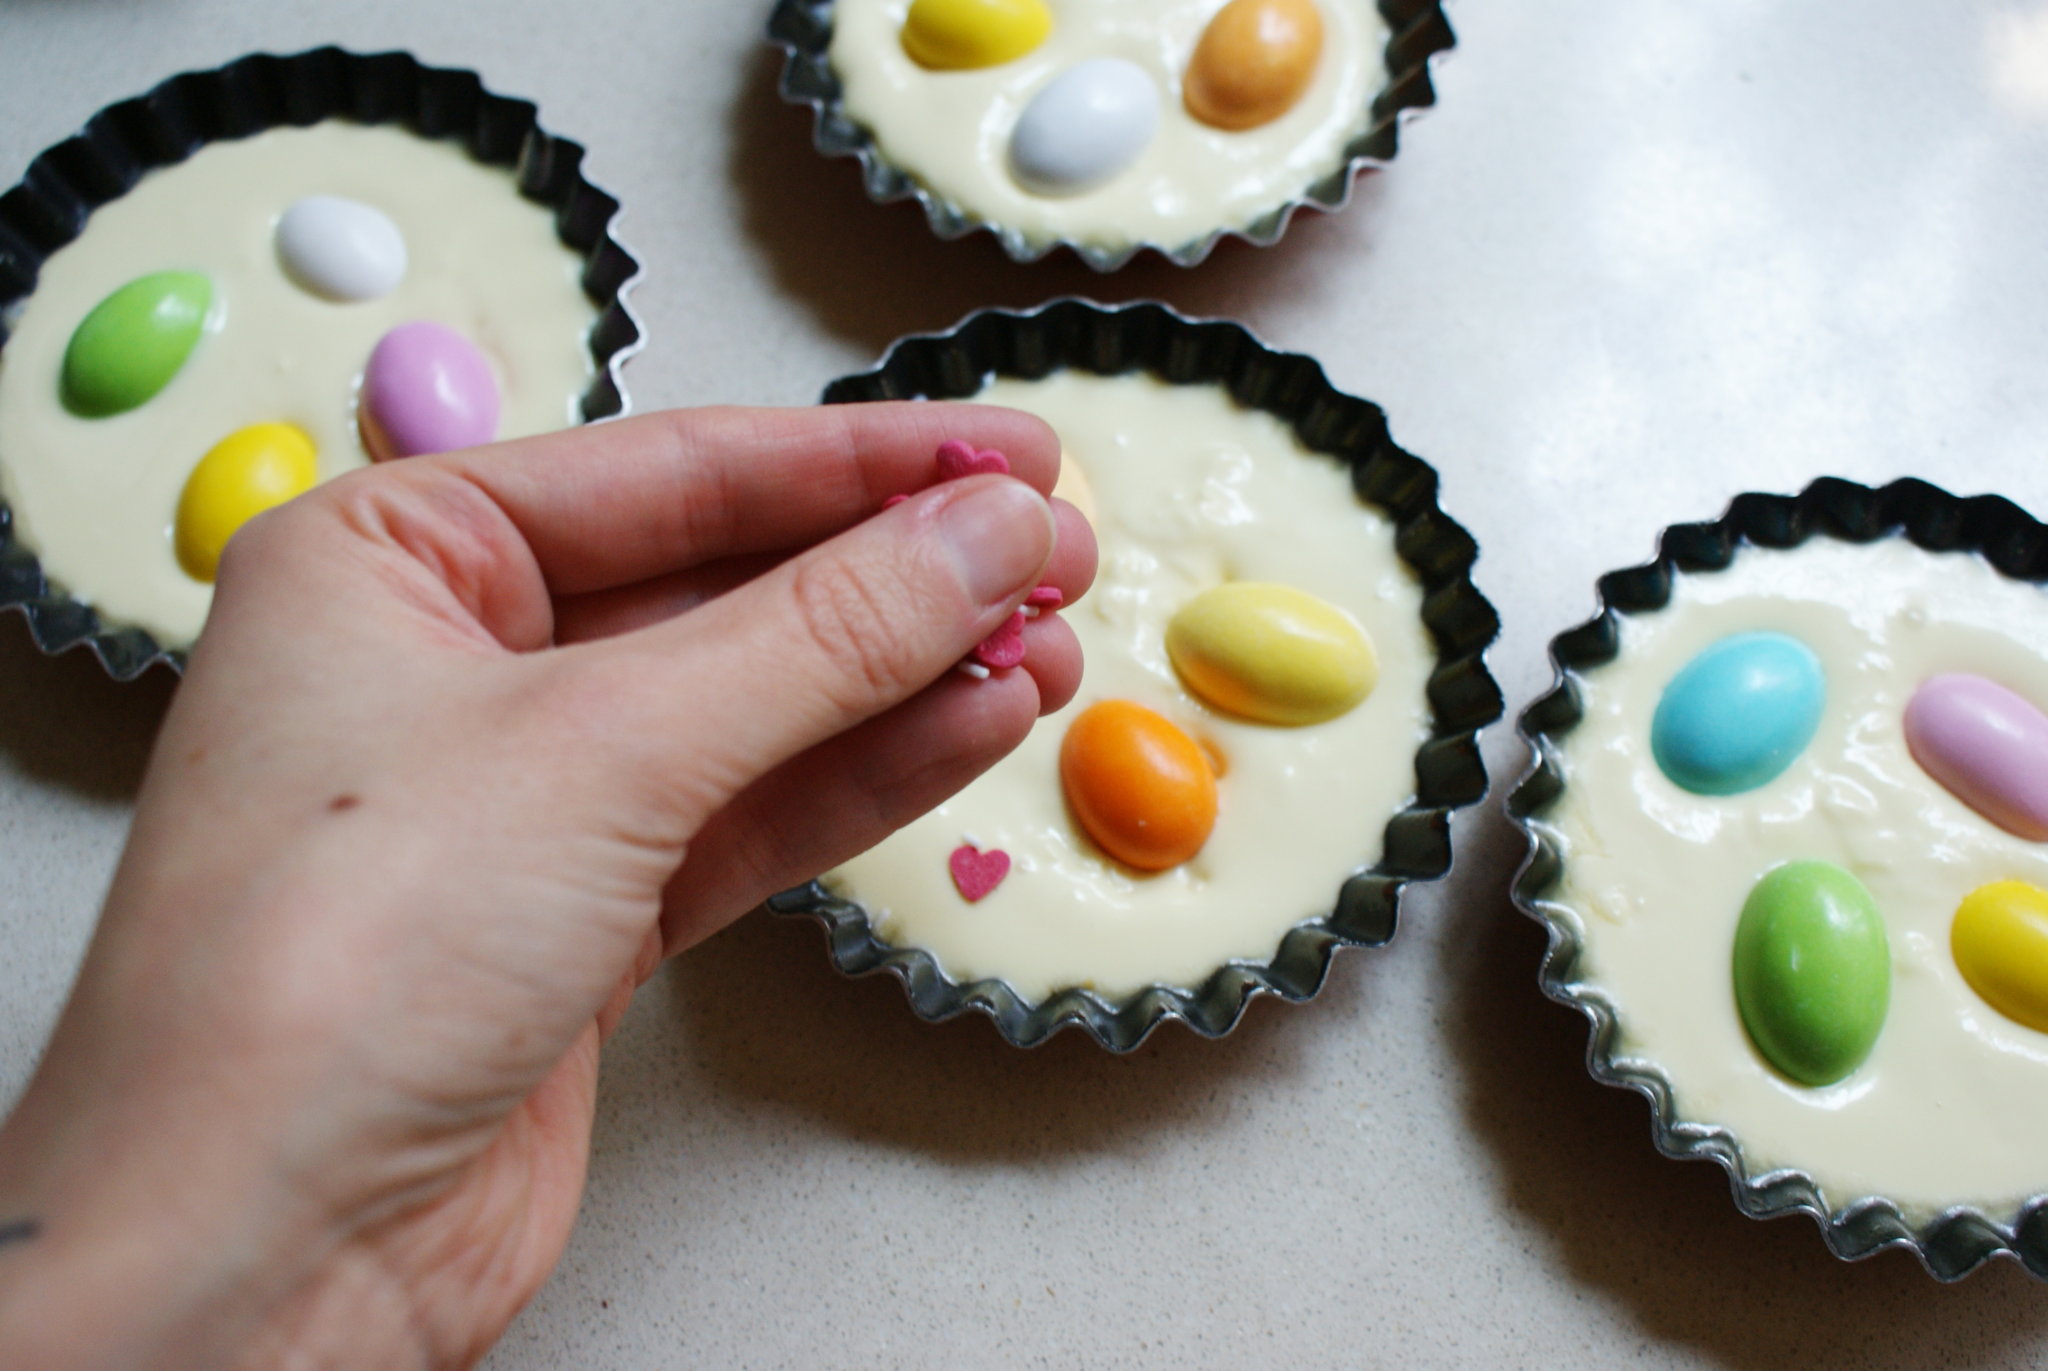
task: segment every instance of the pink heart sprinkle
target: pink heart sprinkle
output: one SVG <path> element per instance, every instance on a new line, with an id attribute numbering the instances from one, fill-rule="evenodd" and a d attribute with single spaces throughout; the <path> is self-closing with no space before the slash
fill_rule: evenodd
<path id="1" fill-rule="evenodd" d="M 1011 864 L 1010 856 L 999 848 L 983 853 L 970 844 L 962 844 L 949 855 L 949 869 L 954 882 L 962 897 L 970 903 L 977 902 L 993 891 L 1008 874 Z"/>
<path id="2" fill-rule="evenodd" d="M 940 481 L 948 481 L 975 474 L 1009 475 L 1010 467 L 1005 455 L 994 449 L 977 451 L 969 444 L 960 440 L 949 440 L 938 448 L 936 458 Z"/>
<path id="3" fill-rule="evenodd" d="M 1037 586 L 1028 595 L 1024 603 L 1029 607 L 1046 610 L 1057 610 L 1063 603 L 1063 594 L 1058 588 L 1049 584 Z"/>
<path id="4" fill-rule="evenodd" d="M 911 497 L 907 494 L 899 493 L 886 498 L 883 504 L 882 509 L 887 510 L 905 502 Z"/>
<path id="5" fill-rule="evenodd" d="M 1021 609 L 1012 614 L 1002 627 L 979 643 L 971 655 L 973 660 L 993 670 L 1015 667 L 1025 661 L 1026 649 L 1023 633 L 1026 617 Z"/>

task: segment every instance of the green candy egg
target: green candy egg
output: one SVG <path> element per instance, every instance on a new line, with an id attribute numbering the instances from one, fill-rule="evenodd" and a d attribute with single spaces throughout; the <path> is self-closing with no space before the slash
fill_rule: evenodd
<path id="1" fill-rule="evenodd" d="M 1829 1085 L 1850 1075 L 1867 1058 L 1884 1024 L 1889 1003 L 1890 955 L 1883 920 L 1870 893 L 1851 873 L 1825 861 L 1799 861 L 1775 867 L 1758 881 L 1743 906 L 1733 945 L 1733 983 L 1739 1010 L 1750 1039 L 1771 1066 L 1791 1080 L 1809 1086 Z"/>
<path id="2" fill-rule="evenodd" d="M 135 279 L 111 293 L 86 316 L 72 336 L 63 359 L 61 388 L 64 406 L 81 417 L 103 418 L 131 410 L 152 399 L 180 370 L 199 339 L 213 295 L 209 277 L 192 271 L 162 271 Z"/>

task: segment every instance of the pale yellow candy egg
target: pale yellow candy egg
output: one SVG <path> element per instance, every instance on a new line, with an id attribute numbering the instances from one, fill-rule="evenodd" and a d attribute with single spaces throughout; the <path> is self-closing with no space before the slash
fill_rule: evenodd
<path id="1" fill-rule="evenodd" d="M 1264 723 L 1298 726 L 1323 722 L 1348 712 L 1367 697 L 1377 681 L 1377 659 L 1367 634 L 1348 614 L 1316 596 L 1287 585 L 1235 581 L 1204 591 L 1182 606 L 1168 624 L 1165 641 L 1169 657 L 1190 689 L 1217 708 Z"/>
<path id="2" fill-rule="evenodd" d="M 1182 96 L 1188 112 L 1202 122 L 1233 132 L 1255 128 L 1279 119 L 1300 100 L 1313 78 L 1324 40 L 1322 17 L 1312 0 L 1230 0 L 1207 26 L 1186 69 Z"/>
<path id="3" fill-rule="evenodd" d="M 1052 27 L 1052 14 L 1044 0 L 913 0 L 900 36 L 906 52 L 920 65 L 937 70 L 963 70 L 985 68 L 1010 62 L 1031 52 L 1045 40 Z"/>
<path id="4" fill-rule="evenodd" d="M 179 499 L 174 526 L 175 551 L 182 568 L 197 581 L 213 582 L 223 550 L 234 533 L 250 519 L 310 489 L 317 480 L 316 450 L 310 437 L 295 424 L 263 423 L 239 429 L 207 452 L 189 476 Z"/>
<path id="5" fill-rule="evenodd" d="M 1096 522 L 1098 513 L 1092 486 L 1085 473 L 1069 453 L 1063 449 L 1059 474 L 1052 494 L 1072 505 L 1092 524 Z"/>

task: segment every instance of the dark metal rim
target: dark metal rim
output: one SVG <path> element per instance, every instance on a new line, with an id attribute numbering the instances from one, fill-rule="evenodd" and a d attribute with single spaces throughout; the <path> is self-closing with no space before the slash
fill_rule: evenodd
<path id="1" fill-rule="evenodd" d="M 971 1009 L 990 1017 L 1007 1041 L 1028 1048 L 1073 1023 L 1111 1051 L 1132 1051 L 1162 1021 L 1176 1018 L 1207 1037 L 1230 1032 L 1257 993 L 1303 1002 L 1320 990 L 1337 948 L 1383 946 L 1396 932 L 1400 894 L 1410 882 L 1434 880 L 1450 869 L 1450 815 L 1482 799 L 1488 789 L 1477 734 L 1502 716 L 1503 698 L 1483 659 L 1499 628 L 1496 612 L 1471 581 L 1477 544 L 1437 506 L 1437 472 L 1393 442 L 1380 407 L 1334 389 L 1315 360 L 1272 350 L 1235 322 L 1191 320 L 1155 302 L 1112 308 L 1068 298 L 1025 312 L 983 310 L 946 333 L 905 338 L 893 345 L 875 370 L 837 380 L 824 391 L 825 403 L 972 396 L 991 375 L 1037 378 L 1060 368 L 1110 374 L 1143 369 L 1176 384 L 1222 384 L 1239 402 L 1286 420 L 1306 447 L 1349 465 L 1358 495 L 1394 518 L 1397 550 L 1424 587 L 1423 619 L 1436 646 L 1437 660 L 1426 690 L 1432 709 L 1431 735 L 1416 756 L 1416 798 L 1387 823 L 1378 860 L 1344 882 L 1329 913 L 1294 926 L 1268 962 L 1228 962 L 1195 988 L 1155 985 L 1123 1000 L 1073 988 L 1033 1005 L 999 979 L 954 983 L 927 952 L 884 944 L 861 906 L 835 897 L 815 882 L 769 900 L 772 911 L 815 917 L 825 926 L 834 964 L 851 977 L 885 970 L 901 978 L 917 1015 L 937 1022 Z"/>
<path id="2" fill-rule="evenodd" d="M 331 46 L 291 55 L 253 54 L 219 68 L 173 76 L 144 95 L 105 107 L 79 133 L 37 155 L 20 183 L 0 196 L 0 347 L 10 313 L 31 295 L 43 262 L 81 233 L 92 210 L 124 194 L 147 172 L 179 163 L 206 144 L 339 117 L 367 124 L 397 123 L 426 138 L 456 138 L 481 162 L 510 169 L 523 196 L 554 209 L 559 239 L 584 256 L 583 290 L 602 311 L 587 340 L 598 373 L 580 401 L 585 422 L 616 417 L 630 408 L 620 368 L 642 345 L 642 329 L 626 298 L 642 268 L 612 233 L 620 202 L 582 175 L 583 146 L 542 129 L 534 103 L 491 93 L 473 71 L 426 66 L 402 51 L 359 55 Z M 143 628 L 106 626 L 91 608 L 52 590 L 34 554 L 14 538 L 11 512 L 0 503 L 0 608 L 24 613 L 37 648 L 50 655 L 84 644 L 116 680 L 130 680 L 157 663 L 182 671 L 185 650 L 165 647 Z"/>
<path id="3" fill-rule="evenodd" d="M 857 158 L 866 194 L 880 205 L 913 198 L 922 206 L 933 233 L 948 241 L 977 232 L 990 232 L 1014 261 L 1031 262 L 1066 247 L 1099 273 L 1117 270 L 1148 247 L 1179 267 L 1199 264 L 1227 236 L 1265 247 L 1279 241 L 1297 211 L 1306 207 L 1336 213 L 1348 204 L 1358 173 L 1383 167 L 1395 158 L 1402 126 L 1436 104 L 1431 65 L 1456 45 L 1441 0 L 1379 0 L 1378 8 L 1390 31 L 1383 58 L 1388 80 L 1374 98 L 1369 125 L 1346 145 L 1343 163 L 1243 229 L 1215 231 L 1183 245 L 1139 244 L 1114 249 L 1065 239 L 1034 242 L 1015 229 L 988 221 L 936 194 L 882 156 L 869 132 L 845 115 L 840 86 L 827 58 L 834 0 L 778 0 L 768 26 L 768 39 L 786 53 L 778 88 L 783 100 L 813 110 L 813 144 L 824 156 Z"/>
<path id="4" fill-rule="evenodd" d="M 1669 1158 L 1712 1160 L 1727 1173 L 1736 1206 L 1758 1220 L 1803 1212 L 1815 1221 L 1831 1253 L 1854 1261 L 1888 1248 L 1909 1249 L 1936 1279 L 1954 1282 L 1995 1256 L 2015 1257 L 2034 1276 L 2048 1278 L 2048 1195 L 2031 1197 L 2004 1221 L 1969 1206 L 1954 1206 L 1915 1226 L 1888 1198 L 1864 1195 L 1831 1212 L 1812 1176 L 1795 1168 L 1752 1173 L 1730 1131 L 1679 1119 L 1664 1076 L 1615 1057 L 1620 1025 L 1606 998 L 1572 983 L 1583 945 L 1571 923 L 1545 902 L 1561 877 L 1564 857 L 1542 820 L 1566 786 L 1560 741 L 1583 717 L 1578 674 L 1615 658 L 1621 616 L 1658 611 L 1668 603 L 1675 576 L 1724 570 L 1744 545 L 1789 549 L 1817 536 L 1861 543 L 1901 536 L 1930 551 L 1974 551 L 2009 578 L 2048 581 L 2048 528 L 2000 496 L 1959 497 L 1919 479 L 1901 479 L 1877 489 L 1826 476 L 1795 495 L 1740 494 L 1717 521 L 1673 525 L 1662 532 L 1655 560 L 1600 577 L 1596 616 L 1551 640 L 1554 686 L 1521 713 L 1517 732 L 1530 749 L 1530 762 L 1508 798 L 1507 813 L 1524 835 L 1528 849 L 1512 885 L 1515 906 L 1545 928 L 1549 940 L 1537 977 L 1545 995 L 1584 1014 L 1588 1025 L 1587 1068 L 1596 1081 L 1638 1093 L 1650 1104 L 1654 1145 Z"/>

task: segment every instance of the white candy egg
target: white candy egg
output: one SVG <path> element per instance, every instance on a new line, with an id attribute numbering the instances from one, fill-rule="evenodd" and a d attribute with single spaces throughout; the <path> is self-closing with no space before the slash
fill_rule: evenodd
<path id="1" fill-rule="evenodd" d="M 1012 133 L 1009 158 L 1012 175 L 1025 189 L 1044 196 L 1076 195 L 1103 184 L 1128 167 L 1148 145 L 1159 126 L 1161 97 L 1155 81 L 1143 68 L 1123 58 L 1104 57 L 1079 62 L 1053 79 L 1027 104 Z"/>
<path id="2" fill-rule="evenodd" d="M 277 224 L 276 249 L 285 272 L 296 284 L 316 295 L 338 302 L 356 302 L 380 298 L 395 289 L 405 276 L 408 260 L 405 238 L 391 218 L 371 205 L 338 196 L 314 195 L 300 199 L 288 207 Z"/>

